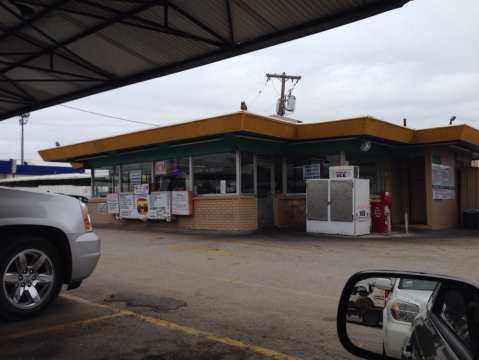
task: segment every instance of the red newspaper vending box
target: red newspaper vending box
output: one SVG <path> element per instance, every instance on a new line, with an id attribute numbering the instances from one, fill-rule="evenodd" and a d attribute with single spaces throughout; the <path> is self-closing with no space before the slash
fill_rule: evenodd
<path id="1" fill-rule="evenodd" d="M 392 199 L 389 192 L 382 192 L 379 199 L 375 199 L 371 200 L 371 220 L 372 232 L 379 233 L 386 233 L 388 230 L 388 226 L 387 217 L 392 215 L 391 214 Z"/>

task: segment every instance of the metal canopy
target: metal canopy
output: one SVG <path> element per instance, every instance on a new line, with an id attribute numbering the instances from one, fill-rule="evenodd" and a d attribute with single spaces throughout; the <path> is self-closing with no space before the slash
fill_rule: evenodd
<path id="1" fill-rule="evenodd" d="M 180 71 L 259 49 L 329 29 L 400 7 L 411 0 L 168 0 L 130 1 L 108 0 L 0 0 L 0 120 L 74 99 Z"/>

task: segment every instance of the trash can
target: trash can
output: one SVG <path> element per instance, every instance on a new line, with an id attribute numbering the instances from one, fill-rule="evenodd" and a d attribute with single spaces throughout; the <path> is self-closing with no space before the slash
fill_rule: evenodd
<path id="1" fill-rule="evenodd" d="M 463 227 L 467 229 L 479 229 L 479 209 L 468 209 L 463 211 Z"/>

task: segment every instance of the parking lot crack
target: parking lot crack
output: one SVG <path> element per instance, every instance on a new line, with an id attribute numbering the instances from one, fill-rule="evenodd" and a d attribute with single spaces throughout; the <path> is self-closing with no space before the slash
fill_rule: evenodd
<path id="1" fill-rule="evenodd" d="M 151 295 L 146 294 L 130 293 L 124 293 L 111 294 L 103 300 L 108 303 L 116 302 L 120 302 L 124 303 L 128 307 L 143 307 L 148 308 L 155 312 L 162 313 L 174 311 L 187 306 L 187 303 L 184 301 L 172 298 L 166 297 L 162 297 Z"/>

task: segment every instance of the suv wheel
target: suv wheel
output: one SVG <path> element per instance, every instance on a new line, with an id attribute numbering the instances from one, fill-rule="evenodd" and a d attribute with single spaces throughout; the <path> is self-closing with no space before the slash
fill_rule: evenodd
<path id="1" fill-rule="evenodd" d="M 24 236 L 15 239 L 13 245 L 4 254 L 0 254 L 0 316 L 12 320 L 21 320 L 37 315 L 57 297 L 63 281 L 63 267 L 59 257 L 57 249 L 44 239 L 31 236 Z"/>

